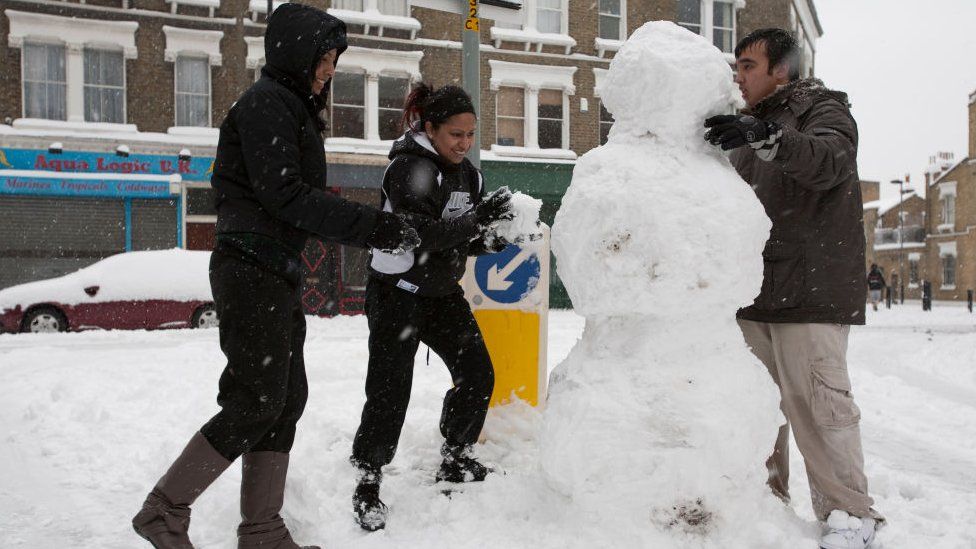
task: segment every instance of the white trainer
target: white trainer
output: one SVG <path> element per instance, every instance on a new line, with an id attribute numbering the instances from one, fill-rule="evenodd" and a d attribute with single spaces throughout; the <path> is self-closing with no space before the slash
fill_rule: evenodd
<path id="1" fill-rule="evenodd" d="M 828 530 L 821 540 L 820 545 L 821 549 L 864 549 L 870 546 L 875 539 L 876 527 L 876 520 L 872 518 L 859 518 L 840 510 L 833 510 L 828 517 L 827 524 Z"/>

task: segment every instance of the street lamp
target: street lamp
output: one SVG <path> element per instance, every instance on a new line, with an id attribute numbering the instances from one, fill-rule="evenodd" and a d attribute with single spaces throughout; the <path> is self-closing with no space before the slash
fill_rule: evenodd
<path id="1" fill-rule="evenodd" d="M 889 183 L 899 185 L 898 218 L 899 264 L 899 285 L 898 289 L 900 296 L 900 303 L 904 305 L 904 269 L 903 265 L 904 253 L 904 217 L 903 213 L 904 187 L 905 180 L 899 179 L 893 179 Z M 904 179 L 908 180 L 908 174 Z"/>

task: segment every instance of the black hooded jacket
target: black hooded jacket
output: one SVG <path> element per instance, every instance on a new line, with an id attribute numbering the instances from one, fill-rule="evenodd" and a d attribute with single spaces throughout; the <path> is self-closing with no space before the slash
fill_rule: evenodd
<path id="1" fill-rule="evenodd" d="M 276 9 L 270 19 L 265 36 L 266 65 L 262 69 L 262 77 L 246 91 L 231 108 L 222 124 L 211 183 L 216 193 L 217 227 L 218 242 L 249 243 L 265 252 L 251 255 L 298 258 L 309 234 L 362 247 L 377 223 L 377 211 L 326 193 L 326 162 L 321 132 L 324 127 L 317 114 L 326 106 L 327 83 L 321 95 L 313 96 L 311 84 L 316 65 L 323 55 L 335 47 L 340 54 L 347 48 L 345 23 L 320 10 L 300 4 L 286 3 Z"/>
<path id="2" fill-rule="evenodd" d="M 471 210 L 484 196 L 483 176 L 466 158 L 459 164 L 453 164 L 439 155 L 424 134 L 409 131 L 395 141 L 389 156 L 391 161 L 384 176 L 383 189 L 383 210 L 405 215 L 418 232 L 421 242 L 417 249 L 397 256 L 372 249 L 371 276 L 410 292 L 427 296 L 441 296 L 462 291 L 459 282 L 464 273 L 467 256 L 487 253 L 479 227 Z"/>

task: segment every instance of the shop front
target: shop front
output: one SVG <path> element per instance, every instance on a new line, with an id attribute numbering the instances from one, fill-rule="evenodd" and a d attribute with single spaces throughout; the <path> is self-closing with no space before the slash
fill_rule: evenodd
<path id="1" fill-rule="evenodd" d="M 0 148 L 0 288 L 63 275 L 115 254 L 130 251 L 164 249 L 183 246 L 183 182 L 185 178 L 204 177 L 213 159 L 181 159 L 177 156 L 147 155 L 120 156 L 119 154 L 62 150 L 56 146 L 43 149 Z"/>

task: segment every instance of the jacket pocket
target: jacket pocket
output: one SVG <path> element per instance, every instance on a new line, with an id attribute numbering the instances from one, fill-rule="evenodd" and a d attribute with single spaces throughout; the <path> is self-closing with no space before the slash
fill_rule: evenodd
<path id="1" fill-rule="evenodd" d="M 763 253 L 764 269 L 764 278 L 758 305 L 762 308 L 772 310 L 790 308 L 799 306 L 802 300 L 805 283 L 805 259 L 801 243 L 771 240 L 766 243 Z"/>
<path id="2" fill-rule="evenodd" d="M 860 411 L 853 399 L 850 382 L 847 369 L 842 365 L 820 359 L 814 361 L 811 366 L 812 390 L 812 413 L 815 421 L 821 426 L 835 428 L 843 428 L 851 426 L 859 422 L 860 418 Z"/>

